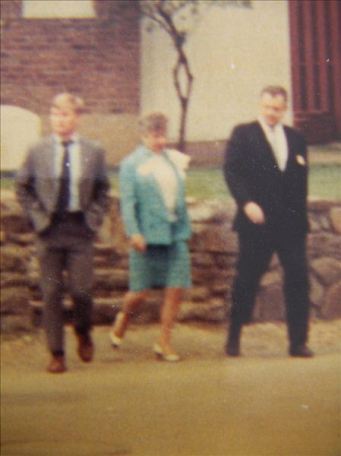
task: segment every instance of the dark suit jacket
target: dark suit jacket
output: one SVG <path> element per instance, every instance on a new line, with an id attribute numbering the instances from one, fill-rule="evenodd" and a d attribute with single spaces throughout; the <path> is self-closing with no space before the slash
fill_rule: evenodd
<path id="1" fill-rule="evenodd" d="M 38 143 L 29 150 L 23 165 L 17 174 L 16 187 L 17 197 L 32 223 L 36 232 L 41 232 L 49 227 L 55 210 L 59 193 L 60 180 L 55 176 L 54 167 L 54 142 L 52 137 L 48 137 Z M 81 173 L 79 182 L 80 208 L 84 214 L 86 223 L 91 230 L 96 232 L 102 222 L 104 213 L 108 206 L 108 196 L 109 184 L 107 176 L 103 150 L 95 144 L 81 137 L 80 144 Z"/>
<path id="2" fill-rule="evenodd" d="M 256 231 L 263 230 L 295 235 L 306 232 L 308 228 L 307 215 L 307 151 L 304 138 L 292 128 L 284 127 L 288 145 L 288 160 L 286 170 L 282 173 L 278 167 L 270 144 L 267 140 L 259 122 L 240 125 L 235 128 L 227 147 L 224 164 L 224 176 L 230 190 L 237 203 L 238 209 L 235 220 L 234 227 L 237 231 L 251 234 Z M 247 201 L 253 201 L 260 205 L 265 213 L 266 221 L 264 226 L 255 225 L 247 218 L 243 211 L 243 207 Z"/>

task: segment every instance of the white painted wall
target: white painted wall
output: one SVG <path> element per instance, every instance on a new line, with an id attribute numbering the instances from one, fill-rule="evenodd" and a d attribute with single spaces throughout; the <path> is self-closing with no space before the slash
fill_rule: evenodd
<path id="1" fill-rule="evenodd" d="M 235 124 L 253 119 L 257 115 L 259 91 L 265 86 L 271 84 L 281 84 L 291 92 L 288 5 L 286 0 L 253 0 L 253 9 L 231 7 L 212 7 L 196 27 L 188 43 L 188 53 L 193 73 L 195 77 L 189 113 L 187 141 L 201 141 L 225 139 Z M 172 140 L 177 138 L 179 115 L 179 108 L 175 90 L 173 86 L 171 71 L 176 58 L 166 33 L 160 30 L 149 32 L 142 25 L 141 92 L 141 112 L 162 111 L 168 114 L 171 120 L 170 135 Z M 289 108 L 287 123 L 291 122 L 292 114 Z"/>
<path id="2" fill-rule="evenodd" d="M 38 140 L 41 134 L 41 121 L 39 116 L 27 110 L 18 107 L 6 105 L 1 105 L 1 170 L 8 170 L 13 171 L 19 168 L 23 161 L 29 146 Z"/>

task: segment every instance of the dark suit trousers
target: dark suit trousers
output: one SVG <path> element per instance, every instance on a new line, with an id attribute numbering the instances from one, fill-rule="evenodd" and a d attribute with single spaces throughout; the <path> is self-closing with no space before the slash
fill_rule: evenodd
<path id="1" fill-rule="evenodd" d="M 91 329 L 92 298 L 91 296 L 93 277 L 93 234 L 86 226 L 82 214 L 67 214 L 64 218 L 55 218 L 47 232 L 37 238 L 37 250 L 41 273 L 41 286 L 44 302 L 44 325 L 46 330 L 48 345 L 51 352 L 56 353 L 62 352 L 64 348 L 63 310 L 63 300 L 64 290 L 68 289 L 74 303 L 74 322 L 75 330 L 79 333 L 86 333 Z"/>
<path id="2" fill-rule="evenodd" d="M 239 256 L 237 264 L 237 272 L 232 291 L 231 323 L 238 326 L 250 322 L 260 279 L 267 269 L 274 251 L 278 254 L 279 259 L 284 271 L 284 293 L 286 305 L 286 312 L 290 345 L 292 347 L 306 343 L 308 332 L 309 304 L 309 287 L 306 254 L 306 235 L 288 237 L 283 233 L 263 234 L 261 228 L 259 233 L 249 234 L 239 234 Z"/>

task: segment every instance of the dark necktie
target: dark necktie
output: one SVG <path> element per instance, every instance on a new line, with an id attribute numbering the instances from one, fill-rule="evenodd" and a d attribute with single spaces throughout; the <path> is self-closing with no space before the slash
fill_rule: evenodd
<path id="1" fill-rule="evenodd" d="M 58 199 L 57 203 L 56 210 L 58 214 L 62 214 L 66 212 L 68 208 L 69 204 L 70 196 L 70 166 L 69 147 L 72 141 L 61 142 L 64 150 L 62 166 L 62 170 L 60 178 L 60 185 Z"/>

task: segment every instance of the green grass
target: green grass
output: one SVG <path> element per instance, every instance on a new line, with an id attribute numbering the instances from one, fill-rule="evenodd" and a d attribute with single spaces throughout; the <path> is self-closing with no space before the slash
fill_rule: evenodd
<path id="1" fill-rule="evenodd" d="M 0 187 L 1 191 L 4 190 L 13 190 L 14 186 L 14 179 L 10 177 L 1 177 L 1 185 Z"/>
<path id="2" fill-rule="evenodd" d="M 310 169 L 309 180 L 309 197 L 318 197 L 326 199 L 341 200 L 341 165 L 337 165 L 311 165 Z"/>
<path id="3" fill-rule="evenodd" d="M 225 199 L 230 198 L 229 192 L 226 188 L 221 169 L 216 168 L 204 169 L 193 169 L 189 171 L 187 181 L 187 195 L 193 197 L 200 199 Z M 324 199 L 341 200 L 341 164 L 313 164 L 310 166 L 309 183 L 309 197 L 319 197 Z M 10 177 L 3 177 L 1 180 L 1 190 L 12 190 L 14 187 L 14 180 Z M 118 190 L 118 175 L 116 171 L 111 171 L 110 176 L 113 190 Z"/>
<path id="4" fill-rule="evenodd" d="M 187 195 L 200 199 L 225 199 L 231 196 L 228 191 L 224 181 L 222 170 L 217 168 L 213 168 L 211 169 L 193 169 L 189 171 L 187 179 Z"/>
<path id="5" fill-rule="evenodd" d="M 309 197 L 319 197 L 324 199 L 341 200 L 341 165 L 337 164 L 321 164 L 310 166 L 309 181 Z M 221 169 L 213 169 L 203 169 L 191 170 L 188 175 L 187 186 L 187 195 L 198 198 L 209 198 L 225 199 L 231 196 L 226 188 Z"/>

